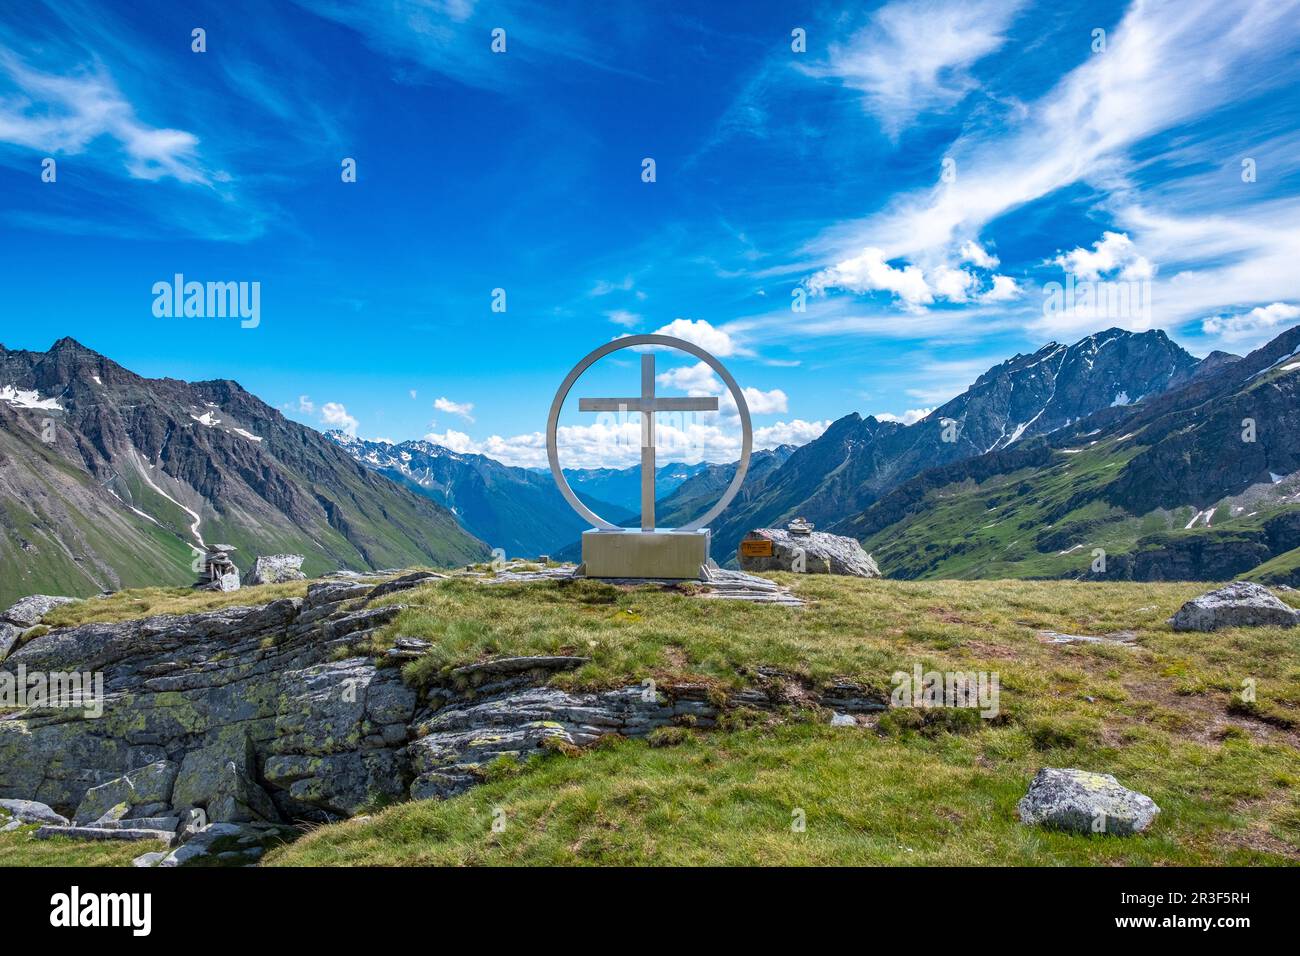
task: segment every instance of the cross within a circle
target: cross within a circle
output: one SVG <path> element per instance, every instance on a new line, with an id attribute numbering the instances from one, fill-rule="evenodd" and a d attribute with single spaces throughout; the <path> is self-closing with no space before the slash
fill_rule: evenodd
<path id="1" fill-rule="evenodd" d="M 660 411 L 718 411 L 719 404 L 717 397 L 655 397 L 655 356 L 650 352 L 641 355 L 641 396 L 628 398 L 579 398 L 579 411 L 588 412 L 614 411 L 623 414 L 632 411 L 640 412 L 642 425 L 641 450 L 641 525 L 642 531 L 652 531 L 655 527 L 655 486 L 656 464 L 655 433 L 655 412 Z"/>

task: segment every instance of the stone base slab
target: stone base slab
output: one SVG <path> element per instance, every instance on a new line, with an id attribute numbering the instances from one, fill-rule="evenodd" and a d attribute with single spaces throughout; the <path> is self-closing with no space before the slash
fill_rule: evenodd
<path id="1" fill-rule="evenodd" d="M 694 531 L 619 529 L 615 530 L 591 529 L 582 534 L 582 554 L 584 575 L 590 578 L 638 578 L 668 580 L 701 580 L 704 566 L 708 563 L 711 534 L 707 528 Z"/>

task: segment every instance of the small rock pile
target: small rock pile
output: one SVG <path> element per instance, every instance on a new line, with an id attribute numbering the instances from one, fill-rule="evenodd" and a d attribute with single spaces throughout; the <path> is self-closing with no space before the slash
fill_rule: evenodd
<path id="1" fill-rule="evenodd" d="M 195 585 L 195 589 L 228 592 L 240 589 L 240 572 L 228 555 L 237 550 L 234 546 L 223 544 L 208 544 L 206 548 L 199 580 Z"/>

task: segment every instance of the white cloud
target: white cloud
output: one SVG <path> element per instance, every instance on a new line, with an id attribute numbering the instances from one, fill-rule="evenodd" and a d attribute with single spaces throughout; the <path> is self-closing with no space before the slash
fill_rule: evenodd
<path id="1" fill-rule="evenodd" d="M 788 412 L 788 397 L 782 389 L 775 389 L 765 392 L 753 387 L 744 387 L 743 392 L 750 411 L 752 415 L 773 414 L 783 414 Z"/>
<path id="2" fill-rule="evenodd" d="M 1053 259 L 1054 264 L 1084 280 L 1096 280 L 1118 274 L 1118 279 L 1129 280 L 1149 279 L 1155 273 L 1151 263 L 1137 251 L 1136 246 L 1127 234 L 1105 231 L 1100 239 L 1094 243 L 1092 249 L 1076 248 Z"/>
<path id="3" fill-rule="evenodd" d="M 321 407 L 321 422 L 332 429 L 337 429 L 355 437 L 359 424 L 358 420 L 347 412 L 346 408 L 342 403 L 326 402 Z"/>
<path id="4" fill-rule="evenodd" d="M 788 444 L 803 445 L 820 436 L 831 424 L 830 420 L 808 422 L 804 420 L 798 419 L 788 422 L 778 422 L 774 425 L 756 429 L 754 435 L 754 449 L 766 449 Z"/>
<path id="5" fill-rule="evenodd" d="M 640 417 L 634 413 L 621 422 L 614 416 L 601 416 L 601 420 L 589 425 L 562 426 L 557 429 L 557 442 L 563 467 L 593 468 L 606 467 L 622 468 L 639 463 L 641 434 Z M 656 444 L 659 461 L 709 461 L 723 463 L 738 460 L 742 439 L 738 429 L 699 420 L 683 422 L 680 416 L 660 415 L 656 423 Z M 544 433 L 534 431 L 506 438 L 495 434 L 479 442 L 462 432 L 449 429 L 443 433 L 430 432 L 424 439 L 463 454 L 482 454 L 509 465 L 524 467 L 548 467 Z M 807 421 L 795 419 L 754 430 L 754 449 L 764 449 L 783 444 L 804 444 L 820 435 L 830 425 L 829 421 Z"/>
<path id="6" fill-rule="evenodd" d="M 970 270 L 956 267 L 941 259 L 927 269 L 913 263 L 895 267 L 886 261 L 881 249 L 869 246 L 860 254 L 813 274 L 804 282 L 811 295 L 818 296 L 835 289 L 855 293 L 888 292 L 895 296 L 905 310 L 915 313 L 925 312 L 925 307 L 939 300 L 955 303 L 1006 301 L 1018 297 L 1020 291 L 1013 278 L 999 275 L 992 276 L 990 287 L 982 290 L 981 278 Z M 997 259 L 984 255 L 984 261 L 996 263 Z M 800 330 L 804 331 L 807 324 L 801 323 Z"/>
<path id="7" fill-rule="evenodd" d="M 715 357 L 727 357 L 740 352 L 732 337 L 726 331 L 717 328 L 705 320 L 693 320 L 678 318 L 659 329 L 654 334 L 673 336 L 692 343 L 704 349 Z"/>
<path id="8" fill-rule="evenodd" d="M 411 399 L 414 400 L 417 398 L 417 389 L 410 389 L 409 394 Z"/>
<path id="9" fill-rule="evenodd" d="M 631 291 L 634 287 L 634 281 L 632 276 L 628 275 L 622 280 L 617 282 L 613 282 L 606 280 L 597 280 L 589 294 L 594 297 L 604 296 L 617 291 Z"/>
<path id="10" fill-rule="evenodd" d="M 197 161 L 198 138 L 188 131 L 148 126 L 137 117 L 134 109 L 102 67 L 86 68 L 69 75 L 46 74 L 30 67 L 10 51 L 0 47 L 0 75 L 6 76 L 20 93 L 0 100 L 0 140 L 51 154 L 81 155 L 93 140 L 107 135 L 116 141 L 125 155 L 125 169 L 132 178 L 155 181 L 168 176 L 185 183 L 209 184 L 211 175 Z"/>
<path id="11" fill-rule="evenodd" d="M 307 395 L 300 395 L 297 402 L 297 411 L 304 414 L 313 414 L 315 411 L 315 405 Z"/>
<path id="12" fill-rule="evenodd" d="M 438 397 L 434 403 L 435 409 L 444 413 L 456 415 L 463 418 L 471 423 L 475 420 L 472 414 L 474 407 L 474 403 L 457 403 L 445 397 Z"/>
<path id="13" fill-rule="evenodd" d="M 723 385 L 707 363 L 700 361 L 692 365 L 676 368 L 656 375 L 657 384 L 665 387 L 679 389 L 692 396 L 709 395 L 719 395 L 723 390 Z"/>
<path id="14" fill-rule="evenodd" d="M 961 246 L 959 250 L 961 261 L 970 263 L 982 269 L 990 270 L 996 268 L 1000 262 L 998 257 L 986 251 L 980 244 L 973 240 L 967 240 Z"/>
<path id="15" fill-rule="evenodd" d="M 968 68 L 1003 45 L 1006 31 L 1021 4 L 1004 0 L 952 0 L 924 3 L 900 0 L 878 9 L 869 26 L 853 35 L 847 44 L 831 44 L 829 65 L 815 72 L 836 77 L 847 86 L 864 92 L 866 109 L 877 116 L 886 132 L 894 137 L 922 113 L 955 105 L 976 85 Z"/>
<path id="16" fill-rule="evenodd" d="M 1109 34 L 1106 53 L 1088 56 L 1043 96 L 1007 112 L 977 116 L 945 153 L 956 161 L 956 179 L 901 194 L 876 215 L 830 228 L 805 249 L 829 262 L 842 261 L 863 248 L 879 249 L 882 262 L 927 264 L 942 260 L 1010 211 L 1083 182 L 1112 196 L 1108 211 L 1142 253 L 1127 264 L 1134 279 L 1160 264 L 1162 277 L 1156 298 L 1162 323 L 1171 326 L 1241 302 L 1258 304 L 1294 299 L 1300 292 L 1296 262 L 1296 202 L 1263 198 L 1250 201 L 1226 198 L 1234 169 L 1186 174 L 1194 193 L 1147 185 L 1140 197 L 1134 186 L 1138 164 L 1129 151 L 1159 134 L 1238 101 L 1277 93 L 1294 75 L 1290 62 L 1298 5 L 1294 0 L 1243 7 L 1210 0 L 1154 0 L 1133 4 Z M 1197 157 L 1219 152 L 1192 138 L 1184 148 Z M 1206 215 L 1232 201 L 1231 215 Z M 1192 250 L 1218 254 L 1193 260 Z M 910 302 L 924 301 L 914 289 Z M 1029 327 L 1041 325 L 1033 314 Z"/>
<path id="17" fill-rule="evenodd" d="M 615 324 L 630 328 L 638 324 L 641 320 L 641 315 L 632 312 L 624 309 L 614 309 L 606 312 L 605 314 L 608 319 Z"/>
<path id="18" fill-rule="evenodd" d="M 995 273 L 992 277 L 992 287 L 978 296 L 982 302 L 1001 302 L 1013 300 L 1023 295 L 1023 290 L 1013 277 Z"/>
<path id="19" fill-rule="evenodd" d="M 821 295 L 834 288 L 862 294 L 878 290 L 892 293 L 902 300 L 906 307 L 915 308 L 931 303 L 934 297 L 921 269 L 914 265 L 896 268 L 888 264 L 881 249 L 869 246 L 858 255 L 816 273 L 807 280 L 807 287 L 812 294 Z"/>
<path id="20" fill-rule="evenodd" d="M 1278 326 L 1287 325 L 1300 319 L 1300 307 L 1287 303 L 1275 302 L 1267 306 L 1254 308 L 1244 314 L 1216 316 L 1203 320 L 1202 330 L 1205 334 L 1218 336 L 1226 342 L 1267 339 L 1273 337 Z"/>
<path id="21" fill-rule="evenodd" d="M 897 422 L 905 425 L 911 425 L 923 419 L 932 412 L 933 408 L 908 409 L 901 415 L 886 412 L 878 412 L 873 415 L 879 421 Z"/>

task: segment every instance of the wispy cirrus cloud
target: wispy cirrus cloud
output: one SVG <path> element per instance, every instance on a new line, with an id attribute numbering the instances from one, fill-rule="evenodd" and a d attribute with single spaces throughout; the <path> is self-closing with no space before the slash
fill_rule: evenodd
<path id="1" fill-rule="evenodd" d="M 877 118 L 888 135 L 895 137 L 922 113 L 953 107 L 978 85 L 968 69 L 976 62 L 1003 46 L 1008 28 L 1024 4 L 1022 0 L 896 0 L 877 10 L 869 24 L 844 43 L 831 45 L 827 63 L 809 72 L 836 80 L 863 93 L 865 108 Z"/>
<path id="2" fill-rule="evenodd" d="M 27 64 L 17 53 L 0 45 L 0 92 L 0 141 L 53 155 L 81 155 L 99 138 L 112 140 L 120 157 L 120 168 L 132 178 L 155 181 L 168 177 L 182 183 L 206 185 L 225 174 L 205 169 L 199 157 L 197 136 L 185 130 L 153 126 L 141 120 L 101 63 L 81 66 L 66 74 L 46 72 Z"/>
<path id="3" fill-rule="evenodd" d="M 863 281 L 838 286 L 859 294 L 885 288 L 907 309 L 920 309 L 941 298 L 930 275 L 953 267 L 987 229 L 996 238 L 999 218 L 1038 202 L 1060 202 L 1067 187 L 1092 186 L 1106 197 L 1093 211 L 1116 225 L 1099 229 L 1093 242 L 1062 254 L 1056 264 L 1100 273 L 1111 257 L 1133 278 L 1159 270 L 1162 282 L 1155 292 L 1162 324 L 1176 326 L 1221 305 L 1288 300 L 1300 295 L 1300 278 L 1294 268 L 1295 232 L 1284 238 L 1277 228 L 1296 203 L 1261 190 L 1258 197 L 1227 193 L 1239 180 L 1235 164 L 1207 177 L 1202 156 L 1215 135 L 1202 124 L 1225 104 L 1253 100 L 1296 81 L 1293 52 L 1300 5 L 1293 1 L 1228 6 L 1208 0 L 1134 2 L 1108 36 L 1106 48 L 1064 75 L 1048 92 L 1020 109 L 972 123 L 942 154 L 954 162 L 952 180 L 896 194 L 878 214 L 825 229 L 803 251 L 826 256 L 834 263 L 812 276 L 815 283 L 862 274 Z M 1197 156 L 1191 169 L 1165 166 L 1158 189 L 1143 179 L 1145 160 L 1138 148 L 1179 128 L 1179 149 Z M 980 295 L 965 298 L 990 303 L 1016 298 L 1009 276 Z M 1040 331 L 1049 325 L 1035 309 L 1019 311 L 1024 327 Z M 1191 237 L 1205 255 L 1195 259 L 1174 237 Z M 958 309 L 947 316 L 954 327 L 968 318 Z M 1276 153 L 1267 142 L 1252 141 L 1249 149 Z"/>

